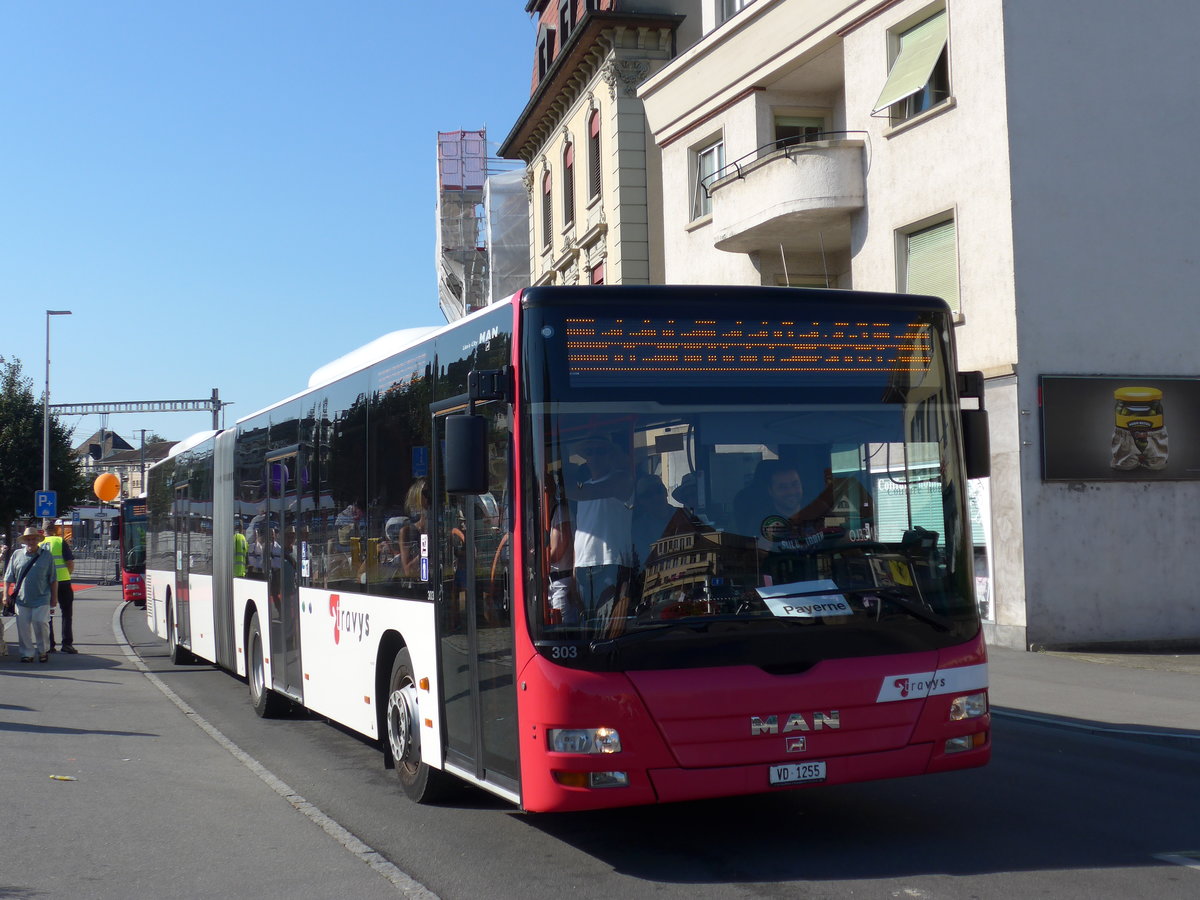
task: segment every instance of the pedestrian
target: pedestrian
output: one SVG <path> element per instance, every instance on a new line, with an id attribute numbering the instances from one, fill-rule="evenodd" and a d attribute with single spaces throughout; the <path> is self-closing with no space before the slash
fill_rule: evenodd
<path id="1" fill-rule="evenodd" d="M 73 644 L 73 589 L 72 580 L 74 564 L 74 556 L 71 546 L 59 533 L 59 527 L 56 522 L 51 522 L 47 527 L 47 535 L 41 544 L 53 552 L 55 562 L 57 582 L 57 599 L 62 621 L 62 640 L 61 649 L 63 653 L 74 654 L 78 652 Z M 53 624 L 51 620 L 49 627 L 50 652 L 54 652 L 56 648 Z"/>
<path id="2" fill-rule="evenodd" d="M 36 654 L 39 662 L 48 663 L 48 624 L 51 609 L 57 604 L 55 560 L 52 551 L 41 546 L 42 535 L 37 528 L 31 526 L 26 528 L 21 537 L 22 547 L 13 553 L 4 574 L 6 595 L 11 584 L 16 603 L 18 636 L 22 663 L 32 663 Z"/>

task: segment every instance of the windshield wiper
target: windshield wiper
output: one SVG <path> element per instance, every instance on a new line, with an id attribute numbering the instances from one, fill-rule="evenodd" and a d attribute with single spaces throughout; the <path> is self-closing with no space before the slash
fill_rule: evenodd
<path id="1" fill-rule="evenodd" d="M 842 593 L 862 595 L 872 595 L 896 605 L 906 612 L 932 626 L 939 631 L 950 631 L 954 624 L 952 620 L 921 603 L 914 601 L 895 588 L 873 588 L 849 589 L 843 590 Z"/>

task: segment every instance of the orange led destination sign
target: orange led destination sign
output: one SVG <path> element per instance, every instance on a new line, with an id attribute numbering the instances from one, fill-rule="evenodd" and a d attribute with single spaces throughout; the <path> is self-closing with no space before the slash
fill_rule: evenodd
<path id="1" fill-rule="evenodd" d="M 679 375 L 709 373 L 758 375 L 805 373 L 927 373 L 932 361 L 933 330 L 927 323 L 906 322 L 704 320 L 571 317 L 565 320 L 567 360 L 571 375 L 580 378 L 644 374 Z"/>

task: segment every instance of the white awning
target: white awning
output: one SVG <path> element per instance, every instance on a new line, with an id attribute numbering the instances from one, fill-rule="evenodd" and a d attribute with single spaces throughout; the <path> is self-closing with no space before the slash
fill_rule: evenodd
<path id="1" fill-rule="evenodd" d="M 872 114 L 876 114 L 905 98 L 923 89 L 928 83 L 937 62 L 946 44 L 948 31 L 946 12 L 943 10 L 900 36 L 900 48 L 881 93 L 875 104 Z"/>

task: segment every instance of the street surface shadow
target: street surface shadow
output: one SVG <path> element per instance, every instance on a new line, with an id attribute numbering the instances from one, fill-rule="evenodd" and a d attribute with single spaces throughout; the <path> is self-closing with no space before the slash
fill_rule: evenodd
<path id="1" fill-rule="evenodd" d="M 1156 790 L 1128 788 L 1114 775 L 1136 763 L 1120 761 L 1132 753 L 1116 742 L 1062 732 L 1045 741 L 1045 728 L 997 722 L 998 748 L 989 767 L 946 774 L 837 786 L 819 786 L 753 796 L 586 813 L 514 815 L 523 823 L 607 863 L 617 872 L 650 882 L 715 885 L 889 879 L 931 874 L 961 876 L 1009 872 L 1144 867 L 1163 847 L 1190 846 L 1200 840 L 1192 793 L 1179 779 L 1196 780 L 1191 755 L 1145 746 L 1147 778 Z M 1047 752 L 1064 760 L 1053 771 L 1045 762 Z M 1043 732 L 1038 751 L 1027 750 L 1037 739 L 1034 730 Z"/>

